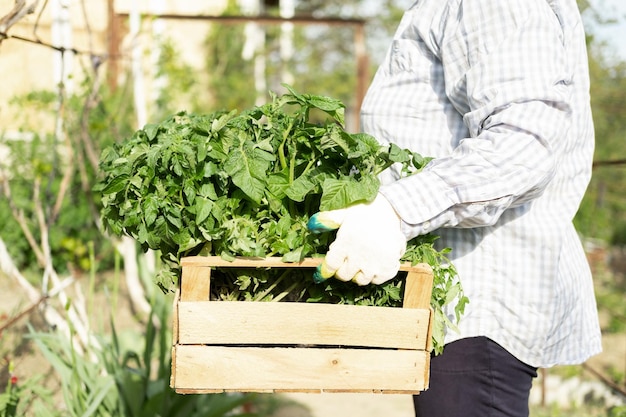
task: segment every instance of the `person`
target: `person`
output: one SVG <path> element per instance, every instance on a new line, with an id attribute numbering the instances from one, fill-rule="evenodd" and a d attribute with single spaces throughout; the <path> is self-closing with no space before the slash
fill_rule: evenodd
<path id="1" fill-rule="evenodd" d="M 408 239 L 431 232 L 439 235 L 438 245 L 451 248 L 450 257 L 469 301 L 457 332 L 447 331 L 444 352 L 431 360 L 430 388 L 414 398 L 416 417 L 529 416 L 529 392 L 538 367 L 580 363 L 601 351 L 601 337 L 591 275 L 583 249 L 572 221 L 590 179 L 594 142 L 585 36 L 576 0 L 419 0 L 406 10 L 389 49 L 368 90 L 361 109 L 362 129 L 384 143 L 393 143 L 434 158 L 424 170 L 402 179 L 393 166 L 381 177 L 382 185 L 374 202 L 319 214 L 321 222 L 333 222 L 339 229 L 318 273 L 363 284 L 384 282 L 396 274 Z"/>

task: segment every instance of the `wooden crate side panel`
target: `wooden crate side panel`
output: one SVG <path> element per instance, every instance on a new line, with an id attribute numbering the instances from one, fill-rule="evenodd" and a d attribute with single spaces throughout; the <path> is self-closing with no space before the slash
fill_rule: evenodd
<path id="1" fill-rule="evenodd" d="M 178 288 L 175 294 L 172 311 L 173 312 L 172 319 L 173 326 L 172 329 L 172 337 L 171 360 L 171 365 L 170 386 L 174 386 L 176 378 L 176 347 L 178 343 L 179 339 L 179 329 L 178 308 L 180 296 L 180 288 Z"/>
<path id="2" fill-rule="evenodd" d="M 170 387 L 175 387 L 176 383 L 176 373 L 177 365 L 176 361 L 177 353 L 177 347 L 175 344 L 171 349 L 171 368 L 170 383 Z"/>
<path id="3" fill-rule="evenodd" d="M 420 270 L 412 270 L 408 272 L 405 283 L 403 304 L 403 308 L 412 308 L 429 309 L 431 300 L 433 281 L 433 273 L 431 268 L 427 266 Z"/>
<path id="4" fill-rule="evenodd" d="M 188 266 L 182 268 L 182 272 L 180 282 L 180 298 L 184 301 L 208 301 L 210 297 L 210 276 L 211 270 L 209 267 L 197 266 Z"/>
<path id="5" fill-rule="evenodd" d="M 218 301 L 220 302 L 178 302 L 178 344 L 302 344 L 309 345 L 354 346 L 413 349 L 425 350 L 428 342 L 430 313 L 429 309 L 410 309 L 383 307 L 307 303 L 237 302 Z"/>
<path id="6" fill-rule="evenodd" d="M 177 392 L 212 392 L 227 391 L 250 392 L 290 391 L 371 392 L 383 392 L 387 391 L 411 393 L 418 393 L 428 387 L 428 380 L 424 370 L 429 368 L 429 352 L 414 350 L 357 349 L 276 348 L 227 347 L 212 346 L 176 346 L 176 365 L 174 387 Z"/>
<path id="7" fill-rule="evenodd" d="M 426 342 L 427 340 L 426 349 L 430 353 L 433 349 L 433 344 L 432 337 L 434 322 L 434 311 L 431 306 L 431 308 L 429 308 L 430 312 L 430 317 L 427 335 Z"/>
<path id="8" fill-rule="evenodd" d="M 172 310 L 172 337 L 173 345 L 177 344 L 179 340 L 179 331 L 178 324 L 179 326 L 178 310 L 178 306 L 180 302 L 180 288 L 177 288 L 173 301 Z"/>

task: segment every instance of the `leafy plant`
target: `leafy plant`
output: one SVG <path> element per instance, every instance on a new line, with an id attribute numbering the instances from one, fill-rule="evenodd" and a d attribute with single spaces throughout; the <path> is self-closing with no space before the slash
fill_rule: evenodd
<path id="1" fill-rule="evenodd" d="M 0 416 L 4 417 L 15 416 L 17 412 L 17 409 L 19 401 L 19 395 L 17 383 L 18 383 L 18 379 L 12 372 L 12 363 L 9 367 L 10 375 L 6 389 L 0 396 Z"/>
<path id="2" fill-rule="evenodd" d="M 97 336 L 97 344 L 87 352 L 79 352 L 65 335 L 53 332 L 35 332 L 31 329 L 30 335 L 46 359 L 54 368 L 59 377 L 67 416 L 123 416 L 127 417 L 180 416 L 201 416 L 205 417 L 240 416 L 247 415 L 238 411 L 245 402 L 255 402 L 255 396 L 246 394 L 184 395 L 177 395 L 169 386 L 171 359 L 171 333 L 158 327 L 154 323 L 167 323 L 170 319 L 169 302 L 163 297 L 156 297 L 151 301 L 152 311 L 146 321 L 146 326 L 141 335 L 136 332 L 118 333 L 113 321 L 111 334 Z"/>
<path id="3" fill-rule="evenodd" d="M 350 134 L 344 130 L 344 104 L 333 98 L 298 93 L 287 86 L 289 93 L 281 96 L 272 95 L 272 102 L 240 112 L 220 112 L 204 115 L 181 112 L 158 124 L 147 125 L 128 140 L 104 150 L 100 165 L 103 177 L 96 189 L 102 193 L 102 220 L 107 229 L 117 235 L 127 234 L 137 240 L 144 249 L 159 250 L 164 266 L 157 278 L 157 284 L 165 291 L 172 290 L 178 279 L 180 257 L 197 254 L 214 254 L 230 260 L 238 256 L 262 257 L 281 256 L 285 262 L 297 262 L 306 257 L 325 253 L 333 234 L 314 235 L 307 230 L 306 224 L 310 216 L 319 210 L 332 210 L 375 199 L 379 186 L 378 175 L 393 164 L 399 164 L 406 176 L 420 170 L 430 159 L 396 145 L 382 146 L 375 138 L 363 133 Z M 282 282 L 289 285 L 278 294 L 293 294 L 308 301 L 329 301 L 381 305 L 400 304 L 401 283 L 391 281 L 382 286 L 359 287 L 331 280 L 315 288 L 309 277 L 298 280 L 300 286 L 265 271 L 258 271 L 251 275 L 234 275 L 221 286 L 220 298 L 263 299 Z M 405 259 L 413 263 L 431 262 L 438 277 L 433 306 L 438 311 L 455 298 L 464 299 L 453 268 L 440 266 L 446 255 L 433 249 L 431 235 L 411 240 Z M 457 317 L 461 314 L 465 301 L 457 303 Z M 312 119 L 325 120 L 314 124 Z"/>
<path id="4" fill-rule="evenodd" d="M 611 417 L 626 417 L 626 406 L 619 406 L 609 409 L 608 416 Z"/>
<path id="5" fill-rule="evenodd" d="M 433 270 L 433 285 L 431 299 L 431 306 L 434 312 L 434 316 L 432 332 L 433 346 L 435 353 L 439 354 L 443 351 L 446 328 L 457 332 L 456 325 L 459 321 L 469 300 L 464 294 L 463 289 L 457 277 L 457 272 L 454 266 L 445 255 L 451 251 L 447 248 L 438 252 L 434 247 L 434 242 L 439 238 L 434 235 L 420 236 L 408 242 L 406 252 L 403 259 L 414 264 L 421 262 L 429 264 Z M 449 318 L 445 311 L 450 304 L 454 313 L 454 322 Z"/>
<path id="6" fill-rule="evenodd" d="M 182 112 L 158 124 L 148 125 L 121 144 L 105 149 L 100 163 L 104 177 L 98 188 L 102 193 L 102 216 L 104 225 L 116 235 L 129 234 L 146 249 L 161 250 L 164 262 L 176 270 L 180 256 L 196 253 L 208 242 L 208 251 L 225 257 L 282 255 L 286 261 L 298 261 L 326 247 L 329 238 L 314 236 L 305 229 L 308 216 L 319 209 L 336 209 L 356 202 L 372 200 L 378 188 L 377 175 L 393 163 L 422 163 L 425 159 L 394 147 L 390 151 L 380 146 L 374 138 L 363 134 L 349 134 L 343 130 L 343 103 L 330 98 L 297 94 L 293 91 L 266 104 L 240 113 L 233 112 L 198 115 Z M 320 110 L 332 117 L 323 126 L 309 123 L 309 115 L 316 110 Z M 176 282 L 176 274 L 159 278 L 158 284 L 168 291 Z M 288 106 L 296 107 L 292 113 L 286 112 Z"/>
<path id="7" fill-rule="evenodd" d="M 22 380 L 15 373 L 14 365 L 11 361 L 9 364 L 9 376 L 5 391 L 0 394 L 0 417 L 9 417 L 25 415 L 28 408 L 35 416 L 45 415 L 49 417 L 57 415 L 56 413 L 47 412 L 43 413 L 44 407 L 49 407 L 52 402 L 52 393 L 41 385 L 42 376 L 36 376 Z"/>
<path id="8" fill-rule="evenodd" d="M 57 92 L 41 90 L 14 97 L 8 103 L 19 116 L 14 127 L 21 132 L 21 137 L 16 138 L 0 132 L 0 147 L 7 152 L 0 160 L 0 170 L 3 174 L 3 182 L 0 186 L 0 236 L 7 242 L 11 242 L 7 249 L 18 267 L 22 270 L 39 267 L 36 252 L 32 246 L 42 240 L 42 233 L 47 233 L 54 266 L 58 271 L 75 270 L 88 270 L 91 266 L 84 254 L 89 241 L 95 243 L 99 263 L 111 266 L 112 248 L 97 226 L 97 210 L 90 190 L 94 181 L 100 144 L 109 146 L 117 134 L 126 136 L 131 132 L 128 121 L 132 112 L 128 112 L 128 103 L 133 103 L 127 97 L 92 91 L 87 84 L 90 80 L 85 76 L 84 83 L 75 95 L 65 98 L 63 105 L 59 106 L 59 96 Z M 51 130 L 57 117 L 63 117 L 63 135 Z M 46 214 L 45 231 L 41 231 L 42 225 L 36 214 L 39 208 Z M 92 154 L 96 156 L 93 166 L 90 162 Z"/>

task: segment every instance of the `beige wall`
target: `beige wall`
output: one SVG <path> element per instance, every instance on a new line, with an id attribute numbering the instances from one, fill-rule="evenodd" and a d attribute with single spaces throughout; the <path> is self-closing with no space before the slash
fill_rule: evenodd
<path id="1" fill-rule="evenodd" d="M 0 79 L 4 80 L 0 92 L 0 133 L 14 131 L 23 127 L 25 118 L 30 119 L 34 129 L 51 129 L 52 118 L 37 116 L 37 120 L 24 109 L 9 105 L 10 98 L 36 90 L 55 90 L 55 68 L 59 69 L 59 54 L 50 48 L 13 39 L 6 39 L 0 45 Z M 79 85 L 85 68 L 90 68 L 89 52 L 106 57 L 109 50 L 107 0 L 63 0 L 68 6 L 72 29 L 71 34 L 71 46 L 86 54 L 77 55 L 64 69 L 72 71 L 68 83 L 68 88 Z M 206 22 L 196 21 L 162 20 L 156 27 L 162 27 L 164 37 L 172 39 L 184 61 L 190 64 L 199 64 L 198 46 L 203 40 L 208 27 Z M 183 1 L 167 0 L 138 0 L 138 6 L 141 13 L 159 12 L 166 14 L 217 15 L 225 6 L 228 0 Z M 48 0 L 46 7 L 38 21 L 37 13 L 26 17 L 8 31 L 10 35 L 17 35 L 32 39 L 39 39 L 43 42 L 58 45 L 51 32 L 53 15 L 52 0 Z M 142 19 L 142 34 L 137 38 L 143 50 L 144 67 L 147 79 L 147 91 L 151 88 L 150 81 L 152 64 L 150 60 L 155 24 L 154 20 Z M 123 59 L 119 61 L 119 74 L 125 74 L 123 65 L 128 65 L 132 43 L 128 35 L 128 24 L 125 20 L 121 33 L 127 36 L 121 40 L 120 49 Z M 113 0 L 116 13 L 130 13 L 133 6 L 132 0 Z M 5 15 L 14 5 L 14 0 L 0 0 L 0 17 Z M 39 1 L 39 9 L 46 3 Z"/>
<path id="2" fill-rule="evenodd" d="M 146 12 L 162 9 L 162 13 L 168 14 L 172 14 L 176 13 L 180 14 L 199 15 L 220 13 L 226 7 L 228 0 L 149 0 L 135 0 L 139 10 Z M 126 13 L 130 12 L 133 6 L 132 0 L 115 0 L 115 9 L 121 13 Z"/>

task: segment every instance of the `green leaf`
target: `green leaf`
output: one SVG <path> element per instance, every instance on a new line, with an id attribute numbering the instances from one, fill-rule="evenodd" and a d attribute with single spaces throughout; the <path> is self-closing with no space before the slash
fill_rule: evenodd
<path id="1" fill-rule="evenodd" d="M 159 129 L 159 125 L 155 124 L 148 124 L 144 127 L 143 131 L 145 132 L 148 141 L 151 141 L 155 139 Z"/>
<path id="2" fill-rule="evenodd" d="M 125 189 L 128 183 L 129 175 L 123 174 L 113 178 L 103 187 L 102 192 L 104 194 L 111 194 L 116 193 Z"/>
<path id="3" fill-rule="evenodd" d="M 196 223 L 199 224 L 203 222 L 208 218 L 211 213 L 213 206 L 213 201 L 205 197 L 198 196 L 195 200 L 196 210 Z"/>
<path id="4" fill-rule="evenodd" d="M 158 214 L 159 209 L 159 205 L 158 201 L 155 196 L 149 195 L 144 199 L 143 209 L 145 221 L 146 226 L 151 226 L 154 222 Z"/>
<path id="5" fill-rule="evenodd" d="M 315 188 L 317 184 L 312 179 L 311 175 L 304 175 L 299 177 L 290 185 L 284 190 L 285 193 L 291 200 L 299 202 L 303 201 L 308 193 Z"/>
<path id="6" fill-rule="evenodd" d="M 233 183 L 237 186 L 253 201 L 260 203 L 265 193 L 265 184 L 262 179 L 266 177 L 266 173 L 269 167 L 268 159 L 262 157 L 264 152 L 257 149 L 249 142 L 243 141 L 237 149 L 233 149 L 229 157 L 224 166 L 224 170 L 231 176 Z"/>
<path id="7" fill-rule="evenodd" d="M 320 210 L 324 211 L 344 208 L 356 203 L 363 202 L 372 201 L 375 197 L 378 191 L 379 185 L 378 180 L 374 178 L 366 177 L 359 181 L 349 177 L 340 179 L 328 179 L 324 181 L 323 188 L 323 192 L 320 204 Z"/>
<path id="8" fill-rule="evenodd" d="M 187 202 L 193 203 L 196 199 L 197 187 L 193 180 L 191 179 L 185 179 L 184 182 L 183 191 Z"/>
<path id="9" fill-rule="evenodd" d="M 287 169 L 282 170 L 282 171 L 270 174 L 267 179 L 267 188 L 271 196 L 278 200 L 280 200 L 286 196 L 287 191 L 290 186 L 289 179 L 289 173 Z M 293 198 L 291 198 L 297 201 L 303 201 Z"/>
<path id="10" fill-rule="evenodd" d="M 180 210 L 174 207 L 170 207 L 165 216 L 168 221 L 177 229 L 181 229 L 184 227 L 183 226 L 180 214 Z"/>
<path id="11" fill-rule="evenodd" d="M 350 153 L 351 147 L 350 141 L 352 139 L 350 135 L 336 127 L 328 130 L 327 133 L 320 138 L 320 149 L 323 150 L 338 148 L 346 154 L 346 155 Z"/>
<path id="12" fill-rule="evenodd" d="M 326 97 L 316 96 L 312 96 L 307 100 L 310 106 L 317 108 L 326 112 L 336 120 L 339 124 L 344 125 L 345 121 L 345 106 L 339 100 L 331 99 Z"/>
<path id="13" fill-rule="evenodd" d="M 236 114 L 236 110 L 234 110 L 230 112 L 212 120 L 211 125 L 211 131 L 214 133 L 218 132 L 226 126 L 230 120 L 234 118 Z"/>
<path id="14" fill-rule="evenodd" d="M 390 160 L 394 162 L 403 163 L 409 161 L 413 156 L 411 152 L 401 148 L 396 145 L 392 143 L 389 147 L 389 156 Z"/>

